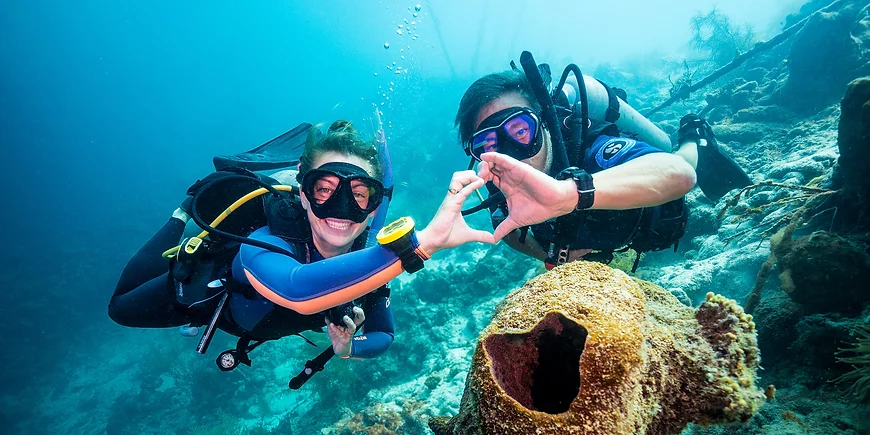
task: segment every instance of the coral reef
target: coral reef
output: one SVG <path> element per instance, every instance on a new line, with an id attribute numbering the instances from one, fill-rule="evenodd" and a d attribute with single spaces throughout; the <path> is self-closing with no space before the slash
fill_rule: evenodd
<path id="1" fill-rule="evenodd" d="M 356 413 L 347 415 L 330 429 L 323 431 L 324 434 L 343 435 L 423 435 L 428 432 L 420 416 L 425 403 L 415 399 L 410 399 L 403 402 L 400 406 L 395 404 L 375 403 Z"/>
<path id="2" fill-rule="evenodd" d="M 749 420 L 764 401 L 764 392 L 755 386 L 756 372 L 760 361 L 752 318 L 731 300 L 710 293 L 697 310 L 684 306 L 662 288 L 597 263 L 577 262 L 559 267 L 528 282 L 497 307 L 492 322 L 482 333 L 473 358 L 459 412 L 453 419 L 433 418 L 429 424 L 436 435 L 530 434 L 676 434 L 692 422 L 711 424 Z"/>

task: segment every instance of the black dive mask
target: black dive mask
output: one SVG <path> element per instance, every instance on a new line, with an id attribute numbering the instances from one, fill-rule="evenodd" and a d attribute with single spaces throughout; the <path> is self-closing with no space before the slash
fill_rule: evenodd
<path id="1" fill-rule="evenodd" d="M 513 107 L 496 112 L 485 119 L 479 126 L 479 130 L 471 136 L 466 152 L 477 160 L 481 160 L 480 155 L 486 152 L 497 152 L 505 154 L 519 160 L 527 159 L 537 154 L 542 149 L 543 137 L 539 117 L 530 109 L 522 107 Z"/>
<path id="2" fill-rule="evenodd" d="M 360 223 L 364 222 L 370 213 L 376 210 L 383 200 L 385 190 L 382 183 L 369 175 L 363 168 L 345 162 L 331 162 L 314 169 L 310 170 L 299 180 L 301 189 L 305 193 L 314 215 L 321 219 L 331 218 L 340 219 L 345 219 Z"/>

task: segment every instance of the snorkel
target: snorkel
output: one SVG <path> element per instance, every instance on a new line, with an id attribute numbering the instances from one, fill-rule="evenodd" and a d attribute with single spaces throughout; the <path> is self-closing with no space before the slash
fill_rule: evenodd
<path id="1" fill-rule="evenodd" d="M 377 234 L 384 225 L 387 215 L 390 200 L 392 195 L 393 187 L 393 177 L 391 160 L 387 144 L 385 131 L 378 108 L 376 106 L 374 110 L 377 123 L 377 130 L 375 134 L 376 146 L 384 174 L 382 183 L 385 189 L 383 200 L 377 210 L 371 223 L 366 243 L 366 247 L 374 246 L 378 244 L 377 239 Z"/>
<path id="2" fill-rule="evenodd" d="M 541 75 L 538 65 L 529 51 L 523 51 L 520 58 L 520 62 L 524 72 L 529 81 L 536 98 L 541 105 L 542 111 L 541 117 L 548 127 L 553 147 L 554 158 L 553 162 L 556 168 L 560 170 L 564 169 L 568 167 L 568 157 L 558 118 L 556 114 L 554 103 Z"/>

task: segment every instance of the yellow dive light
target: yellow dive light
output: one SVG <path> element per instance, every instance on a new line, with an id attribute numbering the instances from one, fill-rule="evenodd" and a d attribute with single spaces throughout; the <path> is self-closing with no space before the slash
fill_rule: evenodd
<path id="1" fill-rule="evenodd" d="M 405 271 L 413 273 L 423 268 L 423 260 L 415 251 L 415 247 L 413 241 L 413 236 L 415 228 L 415 224 L 412 218 L 408 217 L 402 217 L 381 229 L 377 235 L 377 241 L 383 246 L 395 253 L 399 258 Z"/>

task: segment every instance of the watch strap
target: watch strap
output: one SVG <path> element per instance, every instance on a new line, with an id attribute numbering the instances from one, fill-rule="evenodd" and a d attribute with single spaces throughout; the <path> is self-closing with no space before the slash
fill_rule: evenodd
<path id="1" fill-rule="evenodd" d="M 595 189 L 592 176 L 587 173 L 586 171 L 576 167 L 569 167 L 558 174 L 557 179 L 562 180 L 569 179 L 573 179 L 577 187 L 578 195 L 578 201 L 574 209 L 576 211 L 589 209 L 593 206 Z"/>

